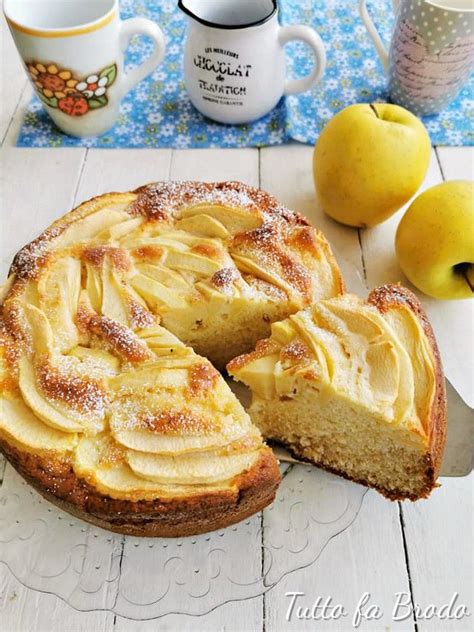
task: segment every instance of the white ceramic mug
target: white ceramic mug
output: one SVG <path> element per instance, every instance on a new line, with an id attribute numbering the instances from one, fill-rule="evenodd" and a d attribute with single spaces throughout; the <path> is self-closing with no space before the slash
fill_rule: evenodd
<path id="1" fill-rule="evenodd" d="M 278 20 L 278 8 L 275 0 L 179 0 L 178 6 L 188 15 L 188 22 L 184 64 L 184 78 L 187 91 L 194 106 L 204 115 L 219 122 L 230 124 L 247 123 L 262 117 L 274 108 L 282 96 L 304 92 L 313 86 L 323 75 L 326 62 L 324 46 L 318 34 L 309 27 L 301 25 L 280 26 Z M 284 45 L 291 40 L 299 40 L 308 44 L 313 50 L 316 60 L 315 68 L 306 78 L 287 80 Z"/>
<path id="2" fill-rule="evenodd" d="M 388 53 L 368 13 L 366 0 L 359 0 L 360 14 L 388 75 L 388 89 L 391 100 L 420 115 L 428 115 L 437 113 L 446 107 L 457 95 L 462 87 L 466 84 L 473 69 L 474 59 L 474 0 L 393 0 L 393 7 L 396 14 L 396 23 Z"/>
<path id="3" fill-rule="evenodd" d="M 121 100 L 134 86 L 152 72 L 163 59 L 165 48 L 165 41 L 161 29 L 152 21 L 142 18 L 135 18 L 124 21 L 120 20 L 118 0 L 4 0 L 4 12 L 17 47 L 33 85 L 46 110 L 58 127 L 66 133 L 78 137 L 97 135 L 107 131 L 116 121 Z M 144 34 L 154 39 L 155 49 L 151 56 L 139 66 L 128 72 L 124 72 L 124 52 L 131 37 L 136 34 Z"/>

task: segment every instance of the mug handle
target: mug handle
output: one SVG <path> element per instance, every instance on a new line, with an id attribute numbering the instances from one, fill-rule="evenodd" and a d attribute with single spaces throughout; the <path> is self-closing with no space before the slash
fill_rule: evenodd
<path id="1" fill-rule="evenodd" d="M 368 12 L 366 0 L 359 0 L 359 12 L 362 20 L 372 40 L 381 61 L 384 71 L 388 73 L 389 60 L 389 56 L 386 48 Z M 393 10 L 396 15 L 399 7 L 400 0 L 392 0 Z"/>
<path id="2" fill-rule="evenodd" d="M 300 93 L 309 90 L 323 76 L 326 65 L 326 55 L 324 45 L 318 33 L 308 26 L 299 25 L 280 26 L 279 37 L 279 41 L 282 46 L 291 41 L 298 40 L 302 41 L 309 45 L 313 50 L 316 60 L 316 64 L 312 72 L 305 77 L 298 79 L 290 79 L 286 81 L 284 92 L 284 96 Z"/>
<path id="3" fill-rule="evenodd" d="M 125 20 L 121 23 L 120 38 L 120 47 L 124 53 L 133 35 L 141 34 L 149 36 L 155 42 L 155 48 L 152 54 L 140 65 L 126 73 L 120 85 L 122 99 L 132 88 L 150 74 L 162 61 L 164 57 L 166 44 L 164 35 L 159 26 L 150 20 L 138 17 Z"/>

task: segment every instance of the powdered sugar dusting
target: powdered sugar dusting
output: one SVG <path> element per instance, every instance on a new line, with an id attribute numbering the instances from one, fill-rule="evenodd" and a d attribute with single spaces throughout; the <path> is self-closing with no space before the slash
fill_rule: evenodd
<path id="1" fill-rule="evenodd" d="M 232 241 L 231 252 L 250 256 L 266 269 L 274 272 L 286 281 L 288 288 L 295 289 L 309 303 L 312 296 L 312 277 L 307 267 L 300 262 L 296 252 L 292 252 L 285 243 L 286 234 L 291 228 L 282 229 L 279 225 L 264 224 L 262 227 L 246 232 L 235 235 Z"/>
<path id="2" fill-rule="evenodd" d="M 67 406 L 83 415 L 103 417 L 105 411 L 106 393 L 104 386 L 98 381 L 83 376 L 73 375 L 60 370 L 56 367 L 46 362 L 36 366 L 36 372 L 39 386 L 46 396 Z"/>
<path id="3" fill-rule="evenodd" d="M 133 329 L 143 329 L 152 326 L 156 323 L 156 317 L 149 311 L 142 306 L 138 301 L 131 299 L 129 304 L 130 324 Z"/>
<path id="4" fill-rule="evenodd" d="M 130 214 L 142 214 L 152 219 L 159 220 L 175 218 L 179 217 L 179 212 L 182 208 L 206 203 L 225 206 L 232 208 L 241 208 L 260 213 L 264 216 L 264 222 L 269 222 L 277 219 L 307 224 L 306 220 L 293 211 L 281 205 L 274 197 L 259 189 L 236 182 L 209 183 L 193 181 L 178 181 L 174 182 L 160 182 L 149 185 L 138 190 L 138 196 L 129 209 Z"/>
<path id="5" fill-rule="evenodd" d="M 151 358 L 152 354 L 145 343 L 129 328 L 105 316 L 97 317 L 91 317 L 90 326 L 93 332 L 104 338 L 112 348 L 115 351 L 124 359 L 133 363 L 141 362 Z"/>
<path id="6" fill-rule="evenodd" d="M 59 236 L 64 230 L 64 226 L 59 226 L 49 229 L 43 233 L 29 244 L 22 248 L 15 256 L 11 267 L 10 272 L 15 274 L 18 278 L 27 280 L 36 278 L 39 270 L 45 261 L 47 250 L 53 240 Z"/>
<path id="7" fill-rule="evenodd" d="M 240 274 L 238 270 L 234 268 L 227 267 L 220 270 L 213 274 L 211 278 L 211 282 L 215 287 L 221 291 L 226 294 L 233 294 L 233 283 L 237 281 L 241 278 Z"/>
<path id="8" fill-rule="evenodd" d="M 179 408 L 161 411 L 156 413 L 148 412 L 142 412 L 137 420 L 137 426 L 143 429 L 148 430 L 154 433 L 170 435 L 177 434 L 178 436 L 189 435 L 204 435 L 220 431 L 220 425 L 217 420 L 210 417 L 205 418 L 189 410 Z"/>

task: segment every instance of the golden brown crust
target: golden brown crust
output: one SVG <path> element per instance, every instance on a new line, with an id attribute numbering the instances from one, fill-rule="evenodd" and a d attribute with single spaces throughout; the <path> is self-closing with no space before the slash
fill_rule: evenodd
<path id="1" fill-rule="evenodd" d="M 184 408 L 177 411 L 168 410 L 157 413 L 148 412 L 137 417 L 137 427 L 161 434 L 180 436 L 192 435 L 198 433 L 208 433 L 222 431 L 221 425 L 219 420 L 207 417 L 201 416 L 194 412 Z"/>
<path id="2" fill-rule="evenodd" d="M 305 344 L 300 341 L 296 340 L 285 345 L 281 350 L 280 355 L 281 359 L 286 361 L 292 364 L 295 364 L 306 358 L 308 359 L 311 358 L 311 353 L 309 348 Z"/>
<path id="3" fill-rule="evenodd" d="M 213 286 L 222 291 L 225 292 L 229 290 L 234 282 L 239 278 L 237 271 L 232 268 L 223 268 L 212 275 L 211 282 Z"/>
<path id="4" fill-rule="evenodd" d="M 36 371 L 38 383 L 43 392 L 51 399 L 67 406 L 71 409 L 80 412 L 86 412 L 94 414 L 101 414 L 103 410 L 106 397 L 106 391 L 100 382 L 89 377 L 83 376 L 71 376 L 61 371 L 49 362 L 46 361 L 36 366 Z"/>
<path id="5" fill-rule="evenodd" d="M 140 363 L 151 358 L 152 354 L 146 345 L 135 335 L 131 329 L 105 316 L 99 316 L 95 314 L 84 315 L 79 309 L 77 317 L 78 325 L 85 331 L 89 331 L 99 336 L 120 356 L 124 359 L 132 363 Z"/>
<path id="6" fill-rule="evenodd" d="M 228 373 L 232 375 L 240 369 L 255 360 L 257 360 L 270 354 L 281 351 L 279 345 L 269 338 L 268 338 L 257 341 L 254 351 L 238 356 L 229 362 L 226 368 Z"/>
<path id="7" fill-rule="evenodd" d="M 447 400 L 444 373 L 440 354 L 433 330 L 426 313 L 417 297 L 409 290 L 399 285 L 388 284 L 372 290 L 367 301 L 376 306 L 378 310 L 382 313 L 399 305 L 407 306 L 415 314 L 421 325 L 429 342 L 435 362 L 435 394 L 429 420 L 427 425 L 429 430 L 429 446 L 426 458 L 426 465 L 425 474 L 426 484 L 424 490 L 417 497 L 426 497 L 436 485 L 436 481 L 441 467 L 446 439 L 447 427 Z"/>
<path id="8" fill-rule="evenodd" d="M 80 249 L 82 250 L 81 255 L 84 261 L 99 269 L 106 258 L 114 269 L 124 271 L 128 270 L 131 264 L 127 250 L 120 248 L 109 246 L 87 246 Z"/>
<path id="9" fill-rule="evenodd" d="M 16 470 L 44 497 L 69 513 L 98 526 L 126 535 L 160 537 L 179 537 L 197 534 L 223 528 L 247 518 L 267 506 L 274 498 L 280 479 L 280 475 L 276 459 L 269 447 L 262 448 L 260 456 L 252 468 L 236 477 L 228 491 L 213 492 L 178 498 L 135 501 L 118 500 L 102 494 L 75 475 L 70 463 L 19 451 L 0 437 L 0 449 Z"/>
<path id="10" fill-rule="evenodd" d="M 216 203 L 237 207 L 243 207 L 257 215 L 261 212 L 269 213 L 269 219 L 278 217 L 289 223 L 309 226 L 309 222 L 300 214 L 281 205 L 276 198 L 264 191 L 237 181 L 230 181 L 213 183 L 194 181 L 184 181 L 182 182 L 160 182 L 141 186 L 133 192 L 138 195 L 131 209 L 131 214 L 143 215 L 152 220 L 170 220 L 179 209 L 185 206 L 195 205 L 212 200 Z"/>
<path id="11" fill-rule="evenodd" d="M 220 376 L 218 372 L 211 364 L 203 362 L 195 364 L 190 368 L 189 375 L 189 387 L 192 394 L 196 396 L 200 395 L 203 396 L 213 388 Z"/>
<path id="12" fill-rule="evenodd" d="M 11 289 L 14 293 L 20 289 L 15 287 L 22 281 L 36 279 L 39 271 L 46 261 L 48 256 L 48 250 L 52 243 L 73 223 L 90 215 L 98 210 L 98 204 L 102 208 L 106 206 L 109 201 L 116 202 L 118 198 L 123 199 L 125 204 L 133 202 L 136 196 L 129 193 L 117 193 L 111 192 L 106 194 L 93 197 L 59 218 L 47 229 L 31 242 L 23 247 L 15 256 L 9 270 L 9 275 L 15 275 L 15 281 Z"/>

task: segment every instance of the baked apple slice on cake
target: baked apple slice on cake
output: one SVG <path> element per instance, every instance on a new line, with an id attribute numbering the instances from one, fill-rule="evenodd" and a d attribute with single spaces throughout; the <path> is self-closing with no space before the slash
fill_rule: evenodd
<path id="1" fill-rule="evenodd" d="M 439 354 L 432 330 L 418 300 L 411 292 L 399 286 L 384 286 L 371 292 L 366 302 L 350 294 L 320 302 L 272 326 L 271 338 L 258 342 L 254 351 L 233 360 L 228 366 L 229 374 L 252 389 L 252 403 L 248 412 L 265 437 L 283 443 L 296 457 L 307 460 L 345 477 L 372 487 L 391 499 L 415 499 L 427 496 L 436 484 L 444 447 L 446 427 L 446 399 L 443 373 Z"/>

